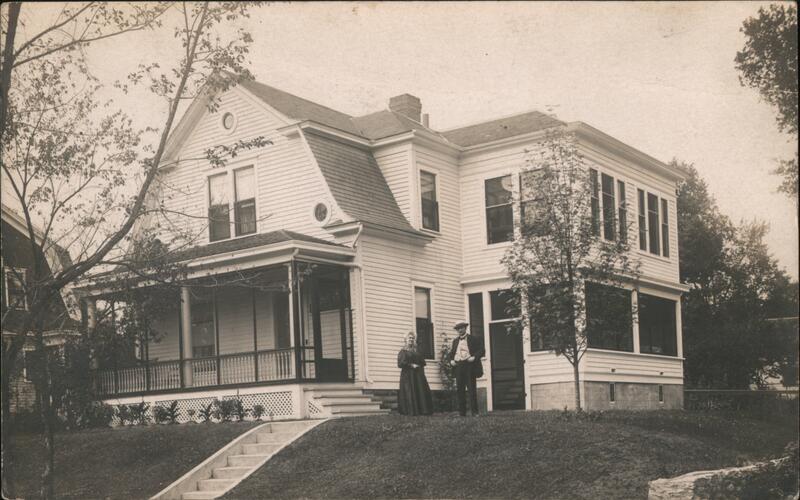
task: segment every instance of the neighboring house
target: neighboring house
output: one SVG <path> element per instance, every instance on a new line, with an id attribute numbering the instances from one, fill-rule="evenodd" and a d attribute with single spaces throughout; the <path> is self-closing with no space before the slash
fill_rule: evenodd
<path id="1" fill-rule="evenodd" d="M 442 388 L 436 358 L 453 335 L 452 325 L 465 317 L 486 344 L 485 375 L 478 382 L 480 397 L 488 409 L 558 409 L 572 405 L 572 367 L 532 338 L 506 335 L 509 320 L 504 306 L 510 282 L 500 262 L 519 220 L 519 205 L 513 202 L 526 149 L 534 148 L 549 130 L 563 128 L 576 134 L 582 152 L 601 184 L 600 206 L 608 205 L 605 238 L 617 237 L 615 215 L 624 211 L 636 228 L 626 235 L 643 267 L 638 288 L 624 291 L 620 299 L 638 303 L 638 318 L 613 346 L 594 341 L 580 365 L 585 408 L 680 408 L 684 397 L 680 294 L 687 289 L 679 283 L 676 188 L 681 172 L 583 123 L 566 123 L 535 111 L 445 131 L 431 130 L 418 98 L 407 94 L 391 98 L 388 109 L 356 118 L 257 82 L 246 82 L 222 94 L 218 111 L 210 114 L 201 98 L 194 102 L 172 134 L 151 203 L 161 202 L 172 213 L 170 222 L 199 235 L 199 245 L 180 254 L 192 280 L 174 300 L 174 310 L 160 319 L 159 341 L 150 343 L 139 365 L 100 373 L 100 385 L 112 403 L 181 400 L 185 408 L 198 408 L 215 397 L 245 396 L 247 404 L 263 404 L 276 417 L 316 416 L 369 409 L 361 393 L 397 390 L 399 375 L 396 360 L 405 333 L 413 329 L 429 362 L 425 372 L 434 389 Z M 199 158 L 210 146 L 259 137 L 270 139 L 271 145 L 241 153 L 220 169 Z M 217 276 L 258 271 L 265 287 L 208 286 Z M 93 298 L 110 300 L 102 286 L 86 286 Z"/>
<path id="2" fill-rule="evenodd" d="M 22 216 L 3 203 L 0 235 L 2 246 L 2 284 L 0 314 L 2 318 L 2 337 L 4 343 L 21 334 L 20 328 L 24 317 L 28 312 L 28 300 L 25 293 L 25 284 L 31 279 L 34 265 L 34 253 L 30 244 L 27 227 Z M 45 331 L 44 336 L 46 348 L 62 352 L 63 345 L 69 336 L 78 334 L 80 323 L 70 315 L 71 309 L 67 306 L 74 303 L 69 292 L 65 292 L 61 299 L 45 316 L 44 321 Z M 35 402 L 35 393 L 26 361 L 34 349 L 32 337 L 25 341 L 12 382 L 11 407 L 12 412 L 31 409 Z M 61 249 L 55 248 L 45 252 L 46 275 L 69 264 L 69 255 Z M 41 234 L 37 229 L 36 236 L 41 239 Z"/>

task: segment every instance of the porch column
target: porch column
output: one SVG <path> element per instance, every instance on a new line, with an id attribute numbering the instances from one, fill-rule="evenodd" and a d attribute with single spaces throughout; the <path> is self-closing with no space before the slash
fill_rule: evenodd
<path id="1" fill-rule="evenodd" d="M 638 296 L 638 290 L 634 288 L 631 293 L 632 311 L 632 324 L 633 346 L 633 353 L 640 353 L 640 335 L 639 331 Z"/>
<path id="2" fill-rule="evenodd" d="M 187 387 L 193 385 L 192 376 L 192 367 L 190 363 L 184 361 L 192 359 L 192 354 L 191 341 L 192 337 L 191 330 L 191 301 L 190 288 L 187 286 L 182 286 L 181 289 L 181 349 L 180 356 L 184 383 Z"/>
<path id="3" fill-rule="evenodd" d="M 86 306 L 86 319 L 87 333 L 95 331 L 97 320 L 96 299 L 89 297 L 85 300 Z M 99 365 L 97 357 L 93 348 L 90 351 L 90 367 L 95 370 L 98 369 Z"/>

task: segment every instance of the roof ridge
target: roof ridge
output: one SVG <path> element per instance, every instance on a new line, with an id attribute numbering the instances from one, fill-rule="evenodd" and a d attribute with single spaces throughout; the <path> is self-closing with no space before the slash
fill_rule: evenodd
<path id="1" fill-rule="evenodd" d="M 516 112 L 506 115 L 499 116 L 491 119 L 472 122 L 467 124 L 439 130 L 440 133 L 446 133 L 471 127 L 508 119 L 529 114 L 536 113 L 558 121 L 565 124 L 566 122 L 556 117 L 536 109 L 530 109 L 526 111 Z"/>
<path id="2" fill-rule="evenodd" d="M 319 103 L 273 86 L 264 83 L 254 79 L 242 82 L 241 84 L 245 84 L 250 83 L 266 87 L 274 91 L 280 92 L 291 96 L 294 98 L 304 101 L 307 103 L 324 108 L 328 110 L 345 116 L 351 119 L 354 117 L 349 114 Z"/>

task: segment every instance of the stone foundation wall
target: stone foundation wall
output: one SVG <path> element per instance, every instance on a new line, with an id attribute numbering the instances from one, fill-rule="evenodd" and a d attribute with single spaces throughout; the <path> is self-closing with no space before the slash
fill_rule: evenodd
<path id="1" fill-rule="evenodd" d="M 610 399 L 610 382 L 587 381 L 581 382 L 582 402 L 583 409 L 588 411 L 617 409 L 632 410 L 683 409 L 683 385 L 675 384 L 663 384 L 663 402 L 659 401 L 659 384 L 630 383 L 614 382 L 614 400 L 613 404 Z M 574 382 L 559 382 L 546 384 L 532 384 L 530 388 L 533 410 L 553 410 L 574 409 Z"/>

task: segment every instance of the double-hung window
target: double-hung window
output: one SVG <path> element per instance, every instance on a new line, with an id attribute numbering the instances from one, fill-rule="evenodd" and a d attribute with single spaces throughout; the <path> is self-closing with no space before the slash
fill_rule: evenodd
<path id="1" fill-rule="evenodd" d="M 638 192 L 638 223 L 639 245 L 640 250 L 647 251 L 647 230 L 646 223 L 645 200 L 645 194 L 643 190 L 639 189 Z"/>
<path id="2" fill-rule="evenodd" d="M 648 251 L 652 254 L 670 257 L 669 214 L 669 201 L 643 190 L 638 189 L 638 216 L 639 248 L 643 251 Z"/>
<path id="3" fill-rule="evenodd" d="M 590 169 L 591 208 L 591 216 L 592 230 L 594 235 L 599 236 L 600 234 L 600 209 L 599 186 L 598 171 L 594 169 Z"/>
<path id="4" fill-rule="evenodd" d="M 541 181 L 544 171 L 540 169 L 524 171 L 520 175 L 520 208 L 521 230 L 524 233 L 530 233 L 535 232 L 535 235 L 541 236 L 547 232 L 546 221 L 547 215 L 545 203 L 539 194 L 542 190 Z"/>
<path id="5" fill-rule="evenodd" d="M 603 223 L 604 239 L 612 241 L 616 239 L 616 222 L 615 218 L 616 206 L 614 187 L 614 178 L 604 173 L 601 175 L 602 189 L 603 217 Z"/>
<path id="6" fill-rule="evenodd" d="M 627 206 L 625 184 L 624 182 L 618 180 L 617 183 L 619 200 L 618 198 L 618 213 L 619 229 L 620 241 L 623 243 L 627 243 Z"/>
<path id="7" fill-rule="evenodd" d="M 26 269 L 20 268 L 12 268 L 8 267 L 3 269 L 4 275 L 5 303 L 9 309 L 27 310 L 28 308 L 25 290 Z"/>
<path id="8" fill-rule="evenodd" d="M 436 175 L 426 171 L 420 171 L 420 189 L 422 216 L 422 228 L 439 232 L 439 214 L 436 187 Z"/>
<path id="9" fill-rule="evenodd" d="M 255 191 L 255 177 L 253 167 L 239 169 L 234 171 L 234 190 L 235 200 L 234 211 L 236 236 L 250 234 L 256 232 L 256 214 Z"/>
<path id="10" fill-rule="evenodd" d="M 501 177 L 485 180 L 485 199 L 487 230 L 487 243 L 492 244 L 513 240 L 513 217 L 512 194 L 512 179 L 511 175 L 506 175 Z"/>
<path id="11" fill-rule="evenodd" d="M 659 216 L 659 201 L 658 197 L 650 193 L 647 193 L 648 224 L 650 244 L 649 247 L 650 254 L 660 255 L 660 240 L 659 235 L 660 231 Z"/>
<path id="12" fill-rule="evenodd" d="M 256 188 L 254 167 L 250 166 L 214 175 L 208 178 L 208 198 L 209 242 L 231 238 L 231 200 L 233 200 L 233 223 L 235 236 L 240 236 L 255 233 L 257 228 L 256 219 L 256 203 L 255 196 Z"/>
<path id="13" fill-rule="evenodd" d="M 431 310 L 431 292 L 430 288 L 414 287 L 415 309 L 415 317 L 416 335 L 418 352 L 427 359 L 434 359 L 433 326 Z"/>
<path id="14" fill-rule="evenodd" d="M 669 257 L 669 226 L 668 205 L 668 201 L 662 198 L 661 203 L 661 210 L 662 214 L 661 223 L 662 247 L 662 255 L 665 257 Z"/>
<path id="15" fill-rule="evenodd" d="M 230 208 L 229 204 L 227 174 L 223 173 L 208 177 L 209 201 L 208 215 L 209 223 L 209 240 L 212 242 L 230 238 Z"/>

